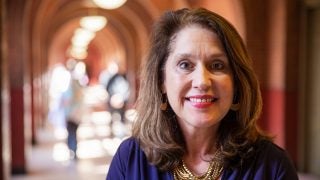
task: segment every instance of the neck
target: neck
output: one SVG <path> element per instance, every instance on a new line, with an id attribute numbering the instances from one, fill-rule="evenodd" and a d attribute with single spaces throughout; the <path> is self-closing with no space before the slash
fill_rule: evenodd
<path id="1" fill-rule="evenodd" d="M 216 149 L 216 145 L 217 139 L 216 134 L 217 128 L 215 127 L 210 127 L 212 128 L 199 129 L 193 128 L 193 130 L 183 130 L 183 132 L 186 144 L 187 151 L 184 158 L 187 161 L 195 163 L 205 160 L 210 160 L 213 154 L 215 153 Z"/>
<path id="2" fill-rule="evenodd" d="M 209 173 L 210 166 L 210 162 L 213 158 L 217 150 L 216 144 L 217 142 L 217 138 L 216 134 L 217 134 L 218 125 L 213 126 L 205 128 L 202 128 L 191 126 L 181 123 L 180 126 L 182 130 L 186 144 L 186 148 L 187 148 L 186 152 L 183 157 L 183 161 L 185 165 L 190 171 L 193 175 L 197 176 Z M 219 163 L 214 165 L 214 169 L 215 175 L 212 176 L 216 178 L 220 176 L 221 171 L 221 167 Z M 180 171 L 178 167 L 178 171 Z"/>

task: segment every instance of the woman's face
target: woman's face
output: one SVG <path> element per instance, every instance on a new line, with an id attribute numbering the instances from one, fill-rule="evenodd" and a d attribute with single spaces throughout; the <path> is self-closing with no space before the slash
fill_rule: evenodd
<path id="1" fill-rule="evenodd" d="M 191 25 L 184 28 L 177 33 L 175 39 L 171 45 L 171 50 L 165 65 L 165 78 L 163 86 L 163 90 L 167 95 L 169 103 L 176 114 L 180 125 L 185 127 L 204 128 L 209 128 L 218 125 L 229 110 L 233 100 L 234 91 L 233 76 L 228 60 L 221 42 L 216 34 L 204 28 L 195 25 Z"/>

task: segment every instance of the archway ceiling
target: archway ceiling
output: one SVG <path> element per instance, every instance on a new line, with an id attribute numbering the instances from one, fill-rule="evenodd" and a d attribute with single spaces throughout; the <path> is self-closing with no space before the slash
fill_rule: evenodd
<path id="1" fill-rule="evenodd" d="M 244 31 L 241 10 L 241 3 L 236 0 L 228 0 L 222 3 L 217 0 L 202 0 L 198 1 L 192 0 L 129 0 L 120 8 L 113 10 L 106 10 L 98 8 L 89 0 L 57 0 L 53 1 L 37 0 L 28 1 L 30 10 L 30 23 L 32 23 L 33 39 L 36 53 L 34 56 L 39 59 L 48 59 L 48 66 L 51 66 L 58 62 L 62 62 L 67 59 L 66 54 L 66 50 L 68 47 L 72 36 L 75 29 L 79 27 L 79 19 L 90 14 L 105 16 L 108 20 L 107 26 L 101 31 L 96 34 L 96 38 L 92 41 L 90 47 L 97 55 L 92 57 L 100 58 L 94 62 L 99 64 L 99 67 L 104 68 L 112 58 L 116 57 L 121 60 L 128 70 L 135 71 L 139 66 L 143 53 L 146 49 L 146 43 L 153 21 L 164 11 L 168 9 L 174 9 L 184 7 L 193 7 L 202 6 L 222 13 L 228 19 L 237 23 L 236 26 L 240 26 L 240 30 Z M 232 3 L 236 3 L 238 9 L 232 9 Z M 233 20 L 237 17 L 237 21 Z"/>
<path id="2" fill-rule="evenodd" d="M 99 52 L 99 56 L 103 62 L 99 62 L 100 65 L 106 65 L 108 60 L 115 56 L 122 61 L 126 61 L 141 57 L 141 53 L 146 46 L 145 44 L 152 20 L 157 15 L 157 11 L 154 10 L 153 4 L 147 3 L 140 3 L 140 1 L 128 1 L 124 6 L 114 10 L 105 10 L 95 7 L 89 0 L 75 1 L 66 1 L 62 0 L 53 2 L 45 1 L 38 1 L 40 4 L 37 9 L 34 32 L 41 45 L 49 48 L 48 56 L 49 60 L 49 66 L 67 59 L 66 54 L 66 50 L 68 47 L 75 29 L 79 27 L 79 19 L 84 16 L 89 15 L 104 15 L 108 20 L 108 25 L 101 31 L 97 32 L 95 37 L 90 46 L 91 48 L 96 48 L 95 52 Z M 133 64 L 128 64 L 127 66 L 135 67 L 137 65 Z M 154 12 L 149 12 L 147 7 L 144 6 L 148 6 Z"/>

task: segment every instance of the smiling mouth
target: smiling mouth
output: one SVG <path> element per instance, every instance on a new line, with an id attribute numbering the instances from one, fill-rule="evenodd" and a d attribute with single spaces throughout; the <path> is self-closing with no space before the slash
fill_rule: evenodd
<path id="1" fill-rule="evenodd" d="M 212 105 L 219 99 L 211 96 L 200 96 L 196 97 L 192 96 L 194 97 L 189 97 L 185 98 L 186 100 L 190 102 L 192 106 L 198 109 L 206 109 L 212 106 Z"/>
<path id="2" fill-rule="evenodd" d="M 214 102 L 218 100 L 218 98 L 210 97 L 211 98 L 207 97 L 189 97 L 185 98 L 185 99 L 193 103 L 210 103 Z"/>

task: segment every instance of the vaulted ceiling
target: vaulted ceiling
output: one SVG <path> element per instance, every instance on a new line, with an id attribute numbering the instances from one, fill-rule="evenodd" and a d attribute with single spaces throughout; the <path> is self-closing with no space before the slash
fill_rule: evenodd
<path id="1" fill-rule="evenodd" d="M 101 70 L 105 69 L 110 61 L 117 61 L 124 70 L 134 78 L 147 47 L 148 37 L 154 20 L 165 10 L 186 7 L 197 7 L 201 6 L 215 11 L 223 15 L 237 26 L 244 37 L 245 30 L 241 3 L 236 0 L 218 1 L 202 0 L 198 1 L 194 0 L 128 0 L 124 5 L 117 9 L 109 10 L 99 8 L 90 0 L 57 0 L 53 1 L 37 0 L 24 1 L 24 27 L 29 30 L 27 34 L 28 47 L 31 53 L 30 57 L 32 58 L 35 64 L 39 64 L 41 70 L 35 71 L 35 75 L 42 74 L 53 66 L 58 63 L 64 63 L 69 58 L 67 50 L 71 42 L 71 39 L 75 29 L 79 27 L 79 22 L 80 18 L 90 15 L 101 15 L 106 17 L 108 22 L 105 28 L 98 32 L 90 44 L 88 50 L 88 57 L 85 59 L 90 77 L 96 79 Z"/>

